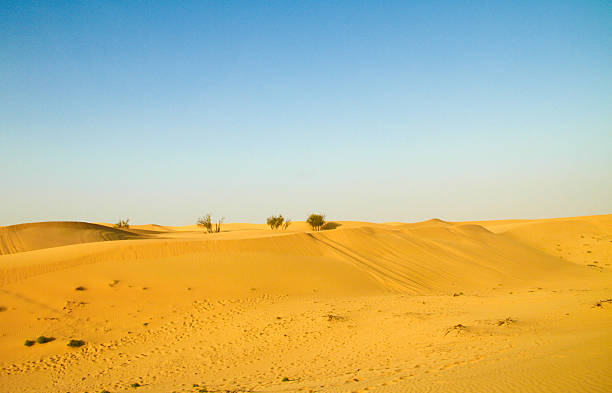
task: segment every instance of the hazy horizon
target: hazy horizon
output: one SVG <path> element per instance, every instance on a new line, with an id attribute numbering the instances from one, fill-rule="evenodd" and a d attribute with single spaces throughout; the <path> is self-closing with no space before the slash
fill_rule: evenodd
<path id="1" fill-rule="evenodd" d="M 291 2 L 155 3 L 90 2 L 79 4 L 6 1 L 0 7 L 0 87 L 0 164 L 3 168 L 0 225 L 57 220 L 113 222 L 128 216 L 134 224 L 188 225 L 207 212 L 231 222 L 263 222 L 268 215 L 280 213 L 300 221 L 310 212 L 323 212 L 332 220 L 413 222 L 433 218 L 455 221 L 494 219 L 562 217 L 612 213 L 612 7 L 608 1 L 546 1 L 537 3 L 409 2 L 362 3 L 343 1 L 328 3 Z"/>

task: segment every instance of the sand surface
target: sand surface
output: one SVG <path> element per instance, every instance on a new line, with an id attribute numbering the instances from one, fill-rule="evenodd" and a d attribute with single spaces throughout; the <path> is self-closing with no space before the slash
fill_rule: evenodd
<path id="1" fill-rule="evenodd" d="M 338 222 L 335 229 L 314 233 L 302 222 L 293 223 L 286 231 L 273 231 L 260 224 L 224 224 L 221 234 L 204 234 L 194 226 L 135 225 L 125 231 L 104 223 L 50 222 L 0 227 L 0 392 L 251 392 L 612 392 L 612 215 L 567 218 L 453 223 L 436 220 L 413 224 L 391 223 Z M 54 341 L 25 346 L 24 341 L 41 336 L 54 337 Z M 70 339 L 85 341 L 78 349 L 66 346 Z"/>

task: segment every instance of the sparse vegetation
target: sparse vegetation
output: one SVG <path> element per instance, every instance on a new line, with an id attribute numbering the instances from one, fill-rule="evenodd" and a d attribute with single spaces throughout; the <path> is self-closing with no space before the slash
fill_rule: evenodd
<path id="1" fill-rule="evenodd" d="M 282 382 L 287 382 L 291 380 L 287 377 L 284 377 L 282 380 Z"/>
<path id="2" fill-rule="evenodd" d="M 133 388 L 137 388 L 141 386 L 140 384 L 136 382 L 137 383 L 132 383 L 130 386 Z"/>
<path id="3" fill-rule="evenodd" d="M 26 339 L 24 343 L 24 345 L 29 347 L 34 345 L 35 343 L 35 341 L 34 340 L 30 340 Z"/>
<path id="4" fill-rule="evenodd" d="M 282 226 L 282 229 L 285 230 L 291 225 L 292 221 L 291 219 L 285 219 L 285 220 Z"/>
<path id="5" fill-rule="evenodd" d="M 217 222 L 213 223 L 210 213 L 204 216 L 197 219 L 197 225 L 203 228 L 206 232 L 207 233 L 217 233 L 221 231 L 221 225 L 223 222 L 225 218 L 218 219 Z"/>
<path id="6" fill-rule="evenodd" d="M 596 307 L 603 308 L 604 304 L 608 303 L 612 303 L 612 298 L 609 299 L 603 300 L 602 300 L 596 303 L 593 307 Z"/>
<path id="7" fill-rule="evenodd" d="M 347 319 L 344 317 L 339 315 L 329 314 L 325 316 L 327 316 L 329 322 L 339 322 L 344 321 Z"/>
<path id="8" fill-rule="evenodd" d="M 116 227 L 114 228 L 129 229 L 130 225 L 129 224 L 130 219 L 128 218 L 124 220 L 119 220 L 114 226 Z"/>
<path id="9" fill-rule="evenodd" d="M 217 220 L 216 224 L 215 222 L 214 232 L 217 233 L 221 231 L 221 224 L 223 223 L 224 219 L 225 218 L 220 218 L 222 219 Z"/>
<path id="10" fill-rule="evenodd" d="M 36 342 L 40 344 L 44 344 L 56 340 L 54 339 L 56 338 L 52 337 L 41 336 L 36 339 Z"/>
<path id="11" fill-rule="evenodd" d="M 467 328 L 465 325 L 461 324 L 458 324 L 448 329 L 447 330 L 444 335 L 445 336 L 452 333 L 456 334 L 460 334 L 464 332 Z"/>
<path id="12" fill-rule="evenodd" d="M 197 223 L 197 225 L 203 228 L 207 231 L 205 232 L 211 233 L 212 229 L 212 220 L 210 214 L 207 214 L 206 216 L 198 218 Z"/>
<path id="13" fill-rule="evenodd" d="M 82 286 L 79 286 L 74 289 L 78 291 L 82 291 L 86 290 L 86 288 Z"/>
<path id="14" fill-rule="evenodd" d="M 282 215 L 277 215 L 279 216 L 271 216 L 267 218 L 266 224 L 272 229 L 276 229 L 282 225 L 284 221 L 284 219 Z"/>
<path id="15" fill-rule="evenodd" d="M 84 345 L 85 345 L 85 341 L 81 340 L 77 340 L 71 339 L 68 343 L 67 345 L 71 347 L 80 347 Z"/>
<path id="16" fill-rule="evenodd" d="M 306 221 L 314 231 L 320 231 L 326 223 L 325 219 L 325 215 L 319 214 L 310 214 Z"/>
<path id="17" fill-rule="evenodd" d="M 498 320 L 496 323 L 497 326 L 508 326 L 516 322 L 517 321 L 511 318 L 512 317 L 508 317 L 502 320 Z"/>
<path id="18" fill-rule="evenodd" d="M 284 230 L 288 228 L 292 221 L 291 219 L 285 219 L 282 215 L 282 214 L 277 215 L 279 216 L 272 216 L 268 217 L 266 223 L 270 228 L 274 230 L 280 228 Z"/>

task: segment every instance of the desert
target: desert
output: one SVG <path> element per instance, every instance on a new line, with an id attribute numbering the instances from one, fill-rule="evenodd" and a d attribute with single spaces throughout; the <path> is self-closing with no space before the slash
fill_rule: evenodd
<path id="1" fill-rule="evenodd" d="M 313 231 L 303 222 L 296 222 L 284 230 L 272 230 L 264 224 L 224 224 L 220 233 L 206 234 L 196 226 L 135 225 L 119 229 L 110 224 L 77 222 L 46 222 L 0 227 L 0 348 L 0 384 L 2 392 L 416 392 L 445 391 L 468 392 L 603 392 L 612 390 L 609 368 L 612 358 L 612 214 L 558 219 L 451 222 L 436 219 L 417 223 L 336 222 L 335 229 Z M 81 341 L 83 346 L 67 346 L 70 340 Z M 34 342 L 40 337 L 52 338 L 49 342 Z"/>

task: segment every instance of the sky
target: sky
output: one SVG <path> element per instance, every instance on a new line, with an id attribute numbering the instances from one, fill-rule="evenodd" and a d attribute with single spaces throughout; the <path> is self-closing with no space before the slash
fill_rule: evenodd
<path id="1" fill-rule="evenodd" d="M 207 212 L 231 222 L 264 222 L 267 216 L 280 213 L 296 221 L 315 211 L 333 220 L 397 221 L 412 222 L 435 217 L 448 220 L 557 217 L 612 213 L 612 3 L 608 1 L 208 1 L 0 1 L 0 225 L 57 220 L 112 222 L 128 217 L 136 224 L 188 225 Z"/>

